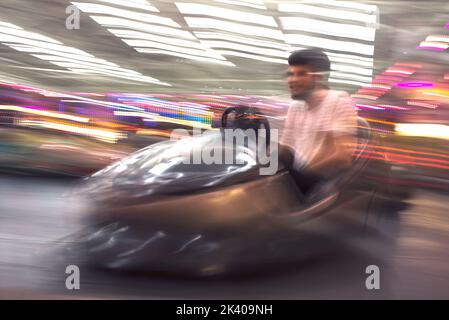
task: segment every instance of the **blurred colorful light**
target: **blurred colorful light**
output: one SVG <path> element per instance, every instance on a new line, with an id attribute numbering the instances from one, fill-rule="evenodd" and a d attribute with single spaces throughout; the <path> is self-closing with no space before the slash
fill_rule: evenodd
<path id="1" fill-rule="evenodd" d="M 441 139 L 449 139 L 449 126 L 440 124 L 415 123 L 397 123 L 395 126 L 395 130 L 397 134 L 405 136 L 424 137 L 434 138 Z"/>
<path id="2" fill-rule="evenodd" d="M 409 82 L 397 83 L 396 86 L 399 87 L 412 88 L 425 87 L 429 87 L 433 86 L 433 84 L 429 82 L 425 82 L 418 81 L 414 82 Z"/>

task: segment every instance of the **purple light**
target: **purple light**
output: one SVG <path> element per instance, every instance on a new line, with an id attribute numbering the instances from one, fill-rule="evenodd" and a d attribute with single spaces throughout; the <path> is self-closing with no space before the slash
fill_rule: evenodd
<path id="1" fill-rule="evenodd" d="M 441 52 L 446 50 L 446 48 L 435 47 L 431 46 L 417 46 L 416 49 L 430 50 L 434 51 Z"/>
<path id="2" fill-rule="evenodd" d="M 39 110 L 44 110 L 44 108 L 40 106 L 22 106 L 25 108 Z"/>
<path id="3" fill-rule="evenodd" d="M 402 83 L 397 83 L 396 85 L 397 87 L 414 88 L 429 87 L 433 86 L 433 84 L 429 82 L 404 82 Z"/>

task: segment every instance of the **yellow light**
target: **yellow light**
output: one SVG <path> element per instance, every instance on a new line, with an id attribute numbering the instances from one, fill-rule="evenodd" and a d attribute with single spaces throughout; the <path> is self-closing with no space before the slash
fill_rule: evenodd
<path id="1" fill-rule="evenodd" d="M 177 119 L 161 116 L 154 113 L 140 112 L 117 111 L 114 111 L 114 115 L 123 116 L 140 117 L 145 120 L 149 119 L 148 120 L 156 122 L 161 122 L 179 124 L 187 126 L 208 129 L 212 129 L 210 124 L 203 123 L 196 121 Z M 212 114 L 211 112 L 206 113 L 206 118 Z"/>
<path id="2" fill-rule="evenodd" d="M 449 98 L 449 90 L 437 89 L 422 89 L 416 91 L 420 92 L 425 95 L 429 95 L 436 96 L 440 97 Z"/>
<path id="3" fill-rule="evenodd" d="M 163 122 L 170 123 L 179 124 L 192 127 L 215 130 L 216 129 L 212 128 L 210 124 L 203 123 L 195 121 L 184 120 L 178 119 L 173 119 L 171 118 L 158 116 L 150 120 L 157 122 Z"/>
<path id="4" fill-rule="evenodd" d="M 449 140 L 449 126 L 440 124 L 403 123 L 399 123 L 395 125 L 395 132 L 399 135 L 405 136 L 424 137 L 434 138 L 441 139 Z"/>
<path id="5" fill-rule="evenodd" d="M 171 134 L 171 132 L 162 130 L 152 129 L 142 129 L 144 130 L 139 130 L 135 133 L 138 135 L 153 136 L 158 136 L 170 138 Z"/>
<path id="6" fill-rule="evenodd" d="M 88 118 L 76 116 L 60 113 L 48 111 L 38 110 L 24 107 L 8 105 L 0 105 L 0 110 L 12 111 L 16 111 L 26 113 L 32 114 L 49 117 L 62 119 L 69 120 L 86 123 L 91 119 Z"/>
<path id="7" fill-rule="evenodd" d="M 19 125 L 40 127 L 78 134 L 89 136 L 93 137 L 99 140 L 110 143 L 116 143 L 119 139 L 126 138 L 126 134 L 125 133 L 95 128 L 88 128 L 82 127 L 66 124 L 49 122 L 45 121 L 27 120 L 18 120 L 17 123 Z"/>
<path id="8" fill-rule="evenodd" d="M 396 123 L 392 122 L 381 120 L 369 118 L 364 118 L 365 120 L 369 122 L 378 123 L 390 125 L 396 125 L 394 124 Z"/>

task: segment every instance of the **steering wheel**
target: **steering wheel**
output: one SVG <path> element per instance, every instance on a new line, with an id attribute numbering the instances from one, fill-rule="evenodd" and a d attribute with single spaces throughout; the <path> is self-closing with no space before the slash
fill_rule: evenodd
<path id="1" fill-rule="evenodd" d="M 254 129 L 256 133 L 256 139 L 258 139 L 258 129 L 266 129 L 266 137 L 267 145 L 269 145 L 271 136 L 270 133 L 270 126 L 268 120 L 257 108 L 245 106 L 239 106 L 235 107 L 227 107 L 221 117 L 221 128 L 228 128 L 228 118 L 231 113 L 235 113 L 235 123 L 233 127 L 235 129 L 239 128 L 243 130 L 250 129 Z"/>

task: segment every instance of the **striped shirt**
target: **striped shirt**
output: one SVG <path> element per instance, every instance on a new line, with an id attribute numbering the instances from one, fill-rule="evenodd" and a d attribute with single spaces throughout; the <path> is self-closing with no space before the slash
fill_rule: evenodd
<path id="1" fill-rule="evenodd" d="M 320 149 L 324 147 L 326 137 L 330 132 L 332 136 L 345 135 L 352 137 L 350 142 L 355 145 L 356 141 L 357 114 L 354 103 L 351 98 L 346 92 L 333 90 L 317 90 L 312 95 L 310 105 L 302 101 L 296 100 L 292 101 L 288 110 L 280 143 L 288 146 L 295 150 L 295 158 L 294 167 L 297 171 L 315 161 Z"/>

